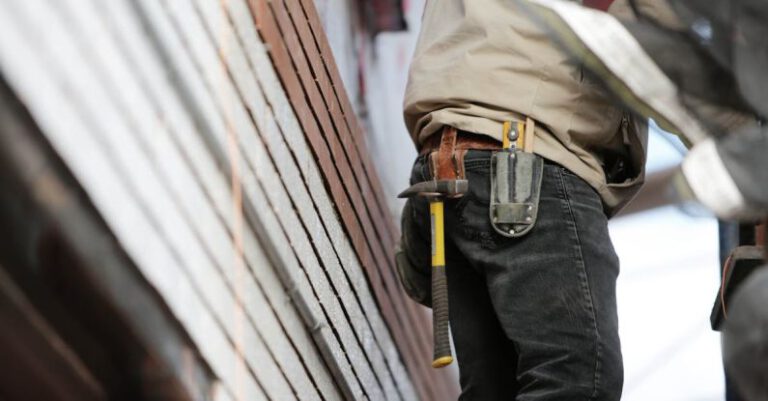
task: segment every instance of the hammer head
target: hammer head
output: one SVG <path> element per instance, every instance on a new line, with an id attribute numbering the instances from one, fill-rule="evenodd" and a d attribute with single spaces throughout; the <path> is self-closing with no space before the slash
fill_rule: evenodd
<path id="1" fill-rule="evenodd" d="M 455 198 L 463 196 L 468 190 L 468 181 L 465 179 L 459 179 L 455 180 L 433 180 L 420 182 L 413 185 L 398 195 L 398 198 L 408 198 L 416 196 L 431 197 Z"/>

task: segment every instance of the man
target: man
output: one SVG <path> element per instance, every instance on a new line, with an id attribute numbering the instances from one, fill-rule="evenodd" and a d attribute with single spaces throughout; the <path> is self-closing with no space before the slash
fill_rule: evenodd
<path id="1" fill-rule="evenodd" d="M 529 20 L 510 0 L 428 0 L 405 96 L 405 121 L 420 152 L 412 170 L 411 184 L 439 178 L 440 172 L 470 181 L 466 195 L 445 201 L 446 266 L 451 329 L 460 370 L 461 400 L 620 400 L 623 376 L 616 307 L 615 285 L 620 266 L 608 235 L 607 220 L 629 201 L 643 181 L 647 131 L 643 121 L 632 118 L 604 95 L 534 22 Z M 490 209 L 493 170 L 492 155 L 502 150 L 503 135 L 526 135 L 532 153 L 544 159 L 539 188 L 536 176 L 520 178 L 539 194 L 522 224 L 499 227 Z M 398 257 L 400 273 L 408 293 L 428 304 L 430 217 L 426 198 L 413 197 L 403 211 L 403 251 Z M 618 1 L 608 12 L 626 8 L 626 4 Z"/>

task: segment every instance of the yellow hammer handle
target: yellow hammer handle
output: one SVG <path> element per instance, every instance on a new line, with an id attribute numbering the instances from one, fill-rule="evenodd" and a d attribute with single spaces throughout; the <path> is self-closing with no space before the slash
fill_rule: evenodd
<path id="1" fill-rule="evenodd" d="M 430 200 L 430 205 L 432 248 L 432 295 L 433 323 L 434 355 L 432 365 L 435 369 L 449 365 L 453 360 L 450 344 L 449 323 L 448 288 L 445 268 L 444 205 L 441 199 Z"/>

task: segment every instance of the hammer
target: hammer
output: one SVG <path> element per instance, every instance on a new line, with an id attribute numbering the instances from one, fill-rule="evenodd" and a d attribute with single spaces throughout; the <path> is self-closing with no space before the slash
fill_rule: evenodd
<path id="1" fill-rule="evenodd" d="M 449 309 L 447 281 L 445 267 L 444 222 L 444 199 L 459 197 L 468 191 L 468 181 L 464 179 L 455 180 L 434 180 L 426 181 L 415 184 L 397 196 L 400 198 L 410 198 L 416 196 L 426 197 L 429 201 L 431 222 L 431 240 L 432 294 L 434 350 L 432 368 L 439 368 L 449 365 L 453 360 L 450 344 L 449 327 Z"/>

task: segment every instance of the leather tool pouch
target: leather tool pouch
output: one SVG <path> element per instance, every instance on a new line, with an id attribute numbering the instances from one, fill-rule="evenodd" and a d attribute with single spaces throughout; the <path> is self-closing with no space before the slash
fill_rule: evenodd
<path id="1" fill-rule="evenodd" d="M 432 296 L 429 239 L 420 237 L 412 209 L 412 200 L 408 200 L 402 212 L 401 229 L 402 233 L 401 239 L 395 250 L 395 259 L 398 277 L 406 293 L 410 298 L 427 307 L 431 307 Z"/>
<path id="2" fill-rule="evenodd" d="M 544 164 L 543 159 L 538 155 L 515 149 L 493 152 L 491 163 L 491 192 L 489 210 L 492 226 L 500 235 L 512 238 L 523 236 L 533 228 L 537 219 Z"/>

